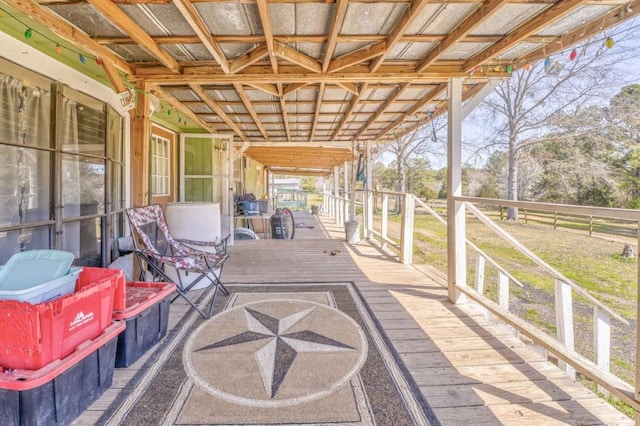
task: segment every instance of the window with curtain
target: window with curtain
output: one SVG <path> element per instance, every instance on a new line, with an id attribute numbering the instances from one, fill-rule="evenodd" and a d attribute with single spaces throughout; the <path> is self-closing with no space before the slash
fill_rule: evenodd
<path id="1" fill-rule="evenodd" d="M 114 222 L 106 220 L 107 213 L 123 209 L 124 166 L 122 156 L 124 139 L 122 135 L 123 119 L 116 114 L 108 115 L 106 104 L 12 63 L 0 58 L 0 264 L 4 264 L 10 256 L 19 251 L 33 249 L 60 248 L 74 253 L 77 264 L 96 265 L 105 263 L 103 237 L 105 224 Z M 51 100 L 60 96 L 58 109 L 53 108 Z M 116 199 L 114 204 L 107 203 L 107 194 Z"/>
<path id="2" fill-rule="evenodd" d="M 170 191 L 170 141 L 167 139 L 153 134 L 151 144 L 151 183 L 152 195 L 156 196 L 169 195 Z"/>

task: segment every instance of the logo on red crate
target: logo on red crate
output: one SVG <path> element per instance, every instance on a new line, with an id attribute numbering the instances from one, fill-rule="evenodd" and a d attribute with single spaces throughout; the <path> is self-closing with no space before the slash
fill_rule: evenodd
<path id="1" fill-rule="evenodd" d="M 68 331 L 71 331 L 81 326 L 94 320 L 94 312 L 90 312 L 86 314 L 82 311 L 79 311 L 75 317 L 74 320 L 70 322 Z"/>

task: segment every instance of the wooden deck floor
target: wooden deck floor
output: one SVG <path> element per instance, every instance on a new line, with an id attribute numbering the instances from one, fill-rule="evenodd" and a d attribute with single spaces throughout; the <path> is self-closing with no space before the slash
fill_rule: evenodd
<path id="1" fill-rule="evenodd" d="M 571 380 L 558 368 L 516 338 L 508 327 L 496 323 L 471 306 L 455 306 L 448 301 L 442 275 L 428 268 L 417 269 L 400 264 L 367 242 L 349 245 L 344 242 L 344 231 L 336 226 L 327 217 L 296 213 L 297 222 L 306 224 L 310 228 L 297 228 L 295 240 L 271 240 L 239 241 L 230 250 L 231 256 L 225 267 L 224 281 L 230 283 L 257 282 L 334 281 L 354 281 L 360 289 L 441 422 L 445 425 L 516 424 L 520 425 L 575 424 L 583 425 L 602 424 L 621 425 L 633 422 L 579 384 Z M 128 369 L 116 369 L 113 386 L 73 424 L 93 425 L 98 417 L 147 359 L 148 354 Z M 184 315 L 186 308 L 177 301 L 171 307 L 170 328 Z"/>

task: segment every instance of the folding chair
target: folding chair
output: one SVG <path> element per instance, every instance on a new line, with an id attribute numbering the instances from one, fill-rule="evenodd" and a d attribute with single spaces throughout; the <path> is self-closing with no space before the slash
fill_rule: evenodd
<path id="1" fill-rule="evenodd" d="M 141 280 L 144 280 L 145 274 L 144 264 L 148 265 L 148 270 L 152 273 L 154 281 L 175 282 L 167 274 L 166 267 L 175 268 L 178 279 L 176 287 L 178 294 L 200 314 L 205 318 L 211 317 L 216 294 L 219 288 L 226 295 L 230 294 L 220 280 L 223 265 L 228 257 L 226 252 L 227 238 L 210 242 L 194 241 L 174 238 L 170 234 L 161 205 L 156 204 L 126 210 L 127 216 L 134 232 L 139 236 L 139 240 L 134 236 L 134 249 L 141 273 Z M 210 307 L 206 314 L 187 296 L 187 292 L 203 279 L 208 279 L 215 287 Z M 192 272 L 200 275 L 187 286 L 183 285 L 180 271 Z M 186 244 L 214 248 L 215 252 L 208 252 L 196 249 Z"/>

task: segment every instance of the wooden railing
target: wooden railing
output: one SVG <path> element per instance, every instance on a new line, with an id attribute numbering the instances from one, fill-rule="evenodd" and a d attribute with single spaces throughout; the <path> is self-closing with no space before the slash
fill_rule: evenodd
<path id="1" fill-rule="evenodd" d="M 632 385 L 610 373 L 611 353 L 611 320 L 629 326 L 629 321 L 592 295 L 577 283 L 554 268 L 518 241 L 479 209 L 476 205 L 511 207 L 560 214 L 602 218 L 640 223 L 640 211 L 617 209 L 523 202 L 467 197 L 455 197 L 455 202 L 463 204 L 466 210 L 486 227 L 541 268 L 554 280 L 557 335 L 555 339 L 540 329 L 528 323 L 509 310 L 510 285 L 524 286 L 519 280 L 497 261 L 466 238 L 466 245 L 476 254 L 474 286 L 455 284 L 455 288 L 491 313 L 527 336 L 559 360 L 559 365 L 572 377 L 578 372 L 597 384 L 599 388 L 611 393 L 640 412 L 640 397 Z M 383 249 L 390 245 L 398 251 L 399 262 L 412 264 L 412 257 L 415 208 L 420 206 L 446 227 L 447 221 L 426 203 L 410 194 L 384 191 L 358 191 L 362 202 L 365 237 L 378 242 Z M 576 351 L 574 345 L 574 332 L 575 314 L 573 299 L 574 293 L 593 307 L 595 363 Z M 401 228 L 399 242 L 389 237 L 389 197 L 397 198 L 402 204 Z M 485 267 L 487 263 L 497 270 L 497 303 L 485 295 Z M 325 205 L 330 205 L 329 214 L 335 217 L 335 213 L 342 214 L 348 207 L 338 207 L 342 202 L 356 203 L 356 197 L 352 196 L 350 200 L 325 194 Z M 374 226 L 373 215 L 373 199 L 380 199 L 378 226 Z M 636 338 L 636 357 L 640 356 Z"/>

